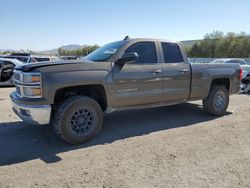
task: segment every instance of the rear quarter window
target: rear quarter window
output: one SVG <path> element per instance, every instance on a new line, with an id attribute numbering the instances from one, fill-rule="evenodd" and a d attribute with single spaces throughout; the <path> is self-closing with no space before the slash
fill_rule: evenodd
<path id="1" fill-rule="evenodd" d="M 37 62 L 50 61 L 50 58 L 47 58 L 43 57 L 45 58 L 39 57 L 38 58 L 34 58 Z"/>

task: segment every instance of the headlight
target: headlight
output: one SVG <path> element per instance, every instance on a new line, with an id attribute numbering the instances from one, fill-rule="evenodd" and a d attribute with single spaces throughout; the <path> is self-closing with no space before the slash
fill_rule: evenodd
<path id="1" fill-rule="evenodd" d="M 37 84 L 41 82 L 41 74 L 39 73 L 35 73 L 33 74 L 24 74 L 23 76 L 23 80 L 22 80 L 25 85 L 26 83 L 29 84 Z"/>
<path id="2" fill-rule="evenodd" d="M 17 94 L 23 97 L 32 98 L 41 98 L 42 96 L 42 82 L 41 73 L 37 72 L 32 72 L 26 73 L 19 71 L 15 71 L 14 73 L 14 77 L 13 77 L 15 85 L 16 85 L 16 90 Z"/>

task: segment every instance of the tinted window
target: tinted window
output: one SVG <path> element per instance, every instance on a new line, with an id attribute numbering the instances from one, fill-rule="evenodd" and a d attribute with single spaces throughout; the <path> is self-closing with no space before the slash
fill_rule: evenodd
<path id="1" fill-rule="evenodd" d="M 137 63 L 157 63 L 157 58 L 155 46 L 154 42 L 139 42 L 134 44 L 133 44 L 129 47 L 126 49 L 125 53 L 131 52 L 135 52 L 139 55 Z"/>
<path id="2" fill-rule="evenodd" d="M 38 62 L 46 61 L 50 61 L 50 59 L 45 57 L 35 57 L 34 59 Z"/>
<path id="3" fill-rule="evenodd" d="M 173 43 L 162 43 L 162 47 L 164 55 L 165 63 L 172 63 L 183 62 L 183 59 L 180 49 L 178 45 Z"/>
<path id="4" fill-rule="evenodd" d="M 235 63 L 243 65 L 246 64 L 244 61 L 240 60 L 230 60 L 225 63 Z"/>
<path id="5" fill-rule="evenodd" d="M 32 63 L 36 62 L 38 61 L 34 58 L 30 58 L 29 62 Z"/>

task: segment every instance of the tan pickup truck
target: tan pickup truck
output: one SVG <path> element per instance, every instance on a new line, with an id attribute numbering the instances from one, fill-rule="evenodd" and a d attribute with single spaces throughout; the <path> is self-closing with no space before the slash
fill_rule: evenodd
<path id="1" fill-rule="evenodd" d="M 164 40 L 150 39 L 127 39 L 107 44 L 88 55 L 83 60 L 54 62 L 49 62 L 29 64 L 16 67 L 14 73 L 14 82 L 17 90 L 10 95 L 13 105 L 13 109 L 20 118 L 27 122 L 41 124 L 52 124 L 57 135 L 61 138 L 69 143 L 74 144 L 84 143 L 92 138 L 98 133 L 102 126 L 104 112 L 109 113 L 118 110 L 141 108 L 147 108 L 159 106 L 170 105 L 186 102 L 192 100 L 203 100 L 204 109 L 211 115 L 222 115 L 225 113 L 229 103 L 229 95 L 239 92 L 242 73 L 239 65 L 233 64 L 192 64 L 188 63 L 187 56 L 181 43 Z"/>

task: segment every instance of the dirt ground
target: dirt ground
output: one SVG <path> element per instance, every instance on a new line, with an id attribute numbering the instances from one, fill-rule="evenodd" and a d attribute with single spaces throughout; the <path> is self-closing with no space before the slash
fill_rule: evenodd
<path id="1" fill-rule="evenodd" d="M 170 107 L 163 107 L 159 108 L 118 112 L 105 116 L 103 128 L 97 138 L 84 145 L 72 146 L 65 144 L 56 138 L 50 126 L 37 126 L 23 124 L 13 113 L 8 95 L 14 88 L 0 88 L 0 187 L 92 187 L 169 187 L 250 187 L 250 95 L 232 95 L 227 115 L 223 117 L 213 117 L 206 115 L 200 105 L 200 101 L 193 103 L 183 104 Z"/>

